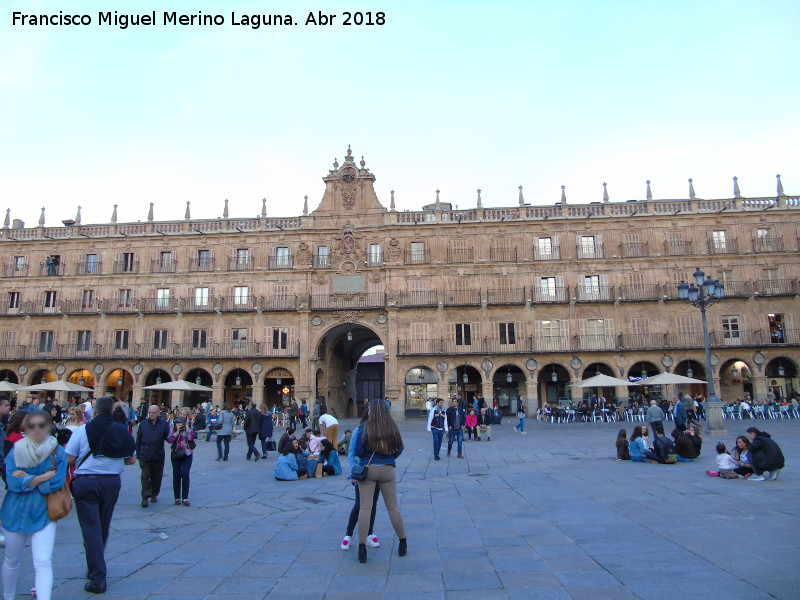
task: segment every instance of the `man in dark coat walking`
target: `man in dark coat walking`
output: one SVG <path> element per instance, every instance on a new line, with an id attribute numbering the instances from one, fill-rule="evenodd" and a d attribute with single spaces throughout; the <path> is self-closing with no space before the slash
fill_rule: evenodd
<path id="1" fill-rule="evenodd" d="M 169 434 L 169 426 L 166 420 L 160 417 L 160 409 L 154 405 L 148 408 L 147 418 L 139 424 L 136 440 L 136 452 L 141 470 L 141 506 L 144 508 L 148 507 L 148 502 L 157 503 L 163 477 L 165 458 L 164 444 Z"/>
<path id="2" fill-rule="evenodd" d="M 261 431 L 263 416 L 254 403 L 251 402 L 250 407 L 247 411 L 244 420 L 244 428 L 246 435 L 248 449 L 246 457 L 246 460 L 250 460 L 253 455 L 256 461 L 261 457 L 255 446 L 255 442 Z"/>
<path id="3" fill-rule="evenodd" d="M 465 425 L 466 415 L 465 409 L 459 406 L 459 399 L 453 399 L 452 406 L 446 410 L 448 437 L 448 449 L 447 454 L 450 456 L 453 444 L 457 440 L 457 453 L 458 458 L 464 458 L 462 446 L 463 444 L 463 429 Z"/>
<path id="4" fill-rule="evenodd" d="M 273 435 L 273 430 L 274 424 L 272 416 L 266 409 L 266 405 L 262 405 L 262 420 L 259 435 L 259 439 L 261 443 L 262 452 L 261 459 L 267 459 L 268 455 L 268 450 L 267 445 L 268 441 L 272 439 Z"/>

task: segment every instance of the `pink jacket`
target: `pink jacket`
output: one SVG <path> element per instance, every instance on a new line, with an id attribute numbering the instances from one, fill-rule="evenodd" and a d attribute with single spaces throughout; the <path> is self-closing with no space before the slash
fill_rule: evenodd
<path id="1" fill-rule="evenodd" d="M 473 428 L 477 427 L 477 416 L 475 415 L 467 415 L 466 420 L 466 426 L 469 428 Z"/>

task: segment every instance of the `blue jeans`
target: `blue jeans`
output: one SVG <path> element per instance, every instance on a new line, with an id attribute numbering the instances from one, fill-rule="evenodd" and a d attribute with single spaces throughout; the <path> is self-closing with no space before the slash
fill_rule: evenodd
<path id="1" fill-rule="evenodd" d="M 219 435 L 218 433 L 216 441 L 218 453 L 218 458 L 223 458 L 227 460 L 229 454 L 231 435 Z M 224 442 L 224 457 L 222 448 Z"/>
<path id="2" fill-rule="evenodd" d="M 88 572 L 88 580 L 94 584 L 105 584 L 107 572 L 104 551 L 108 538 L 111 521 L 121 486 L 121 480 L 119 476 L 78 476 L 73 480 L 72 489 L 77 515 L 83 538 Z"/>
<path id="3" fill-rule="evenodd" d="M 190 472 L 194 456 L 190 454 L 181 458 L 171 458 L 173 473 L 173 486 L 174 496 L 176 500 L 180 499 L 185 500 L 189 498 Z"/>
<path id="4" fill-rule="evenodd" d="M 518 430 L 519 428 L 520 432 L 524 432 L 524 427 L 525 417 L 519 417 L 519 423 L 513 428 Z"/>
<path id="5" fill-rule="evenodd" d="M 439 429 L 432 429 L 433 439 L 433 448 L 434 456 L 439 456 L 442 444 L 443 438 L 443 430 Z"/>
<path id="6" fill-rule="evenodd" d="M 249 460 L 253 454 L 257 460 L 260 456 L 255 446 L 258 435 L 257 433 L 246 433 L 247 448 L 247 452 L 246 457 Z"/>
<path id="7" fill-rule="evenodd" d="M 449 438 L 448 439 L 448 454 L 450 454 L 455 438 L 458 442 L 457 446 L 458 454 L 462 454 L 463 438 L 463 429 L 452 429 L 448 431 Z"/>

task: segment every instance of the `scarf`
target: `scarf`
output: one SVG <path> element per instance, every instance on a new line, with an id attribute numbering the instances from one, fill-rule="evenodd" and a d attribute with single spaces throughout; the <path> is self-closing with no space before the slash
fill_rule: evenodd
<path id="1" fill-rule="evenodd" d="M 57 446 L 56 438 L 51 436 L 45 439 L 42 443 L 38 444 L 34 443 L 29 437 L 25 437 L 14 444 L 14 454 L 16 466 L 21 469 L 30 469 L 38 466 L 47 459 L 53 453 Z"/>
<path id="2" fill-rule="evenodd" d="M 127 458 L 134 455 L 135 448 L 135 441 L 126 426 L 114 422 L 111 415 L 101 415 L 95 417 L 86 427 L 86 433 L 92 455 L 109 458 Z"/>

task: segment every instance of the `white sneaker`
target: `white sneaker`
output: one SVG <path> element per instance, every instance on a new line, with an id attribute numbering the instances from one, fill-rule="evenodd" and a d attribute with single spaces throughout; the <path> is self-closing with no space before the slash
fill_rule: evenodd
<path id="1" fill-rule="evenodd" d="M 350 549 L 350 546 L 351 536 L 345 536 L 342 541 L 340 546 L 341 550 L 346 551 Z"/>
<path id="2" fill-rule="evenodd" d="M 380 544 L 377 536 L 373 535 L 374 536 L 369 536 L 366 545 L 371 548 L 376 548 L 380 547 Z"/>
<path id="3" fill-rule="evenodd" d="M 767 479 L 771 481 L 777 480 L 780 474 L 781 470 L 782 469 L 776 469 L 776 470 L 770 473 L 770 477 Z"/>
<path id="4" fill-rule="evenodd" d="M 748 481 L 755 481 L 759 482 L 762 481 L 766 481 L 766 480 L 763 476 L 759 476 L 755 475 L 748 478 Z"/>
<path id="5" fill-rule="evenodd" d="M 524 431 L 519 432 L 523 435 L 527 435 L 527 433 L 528 432 Z"/>

